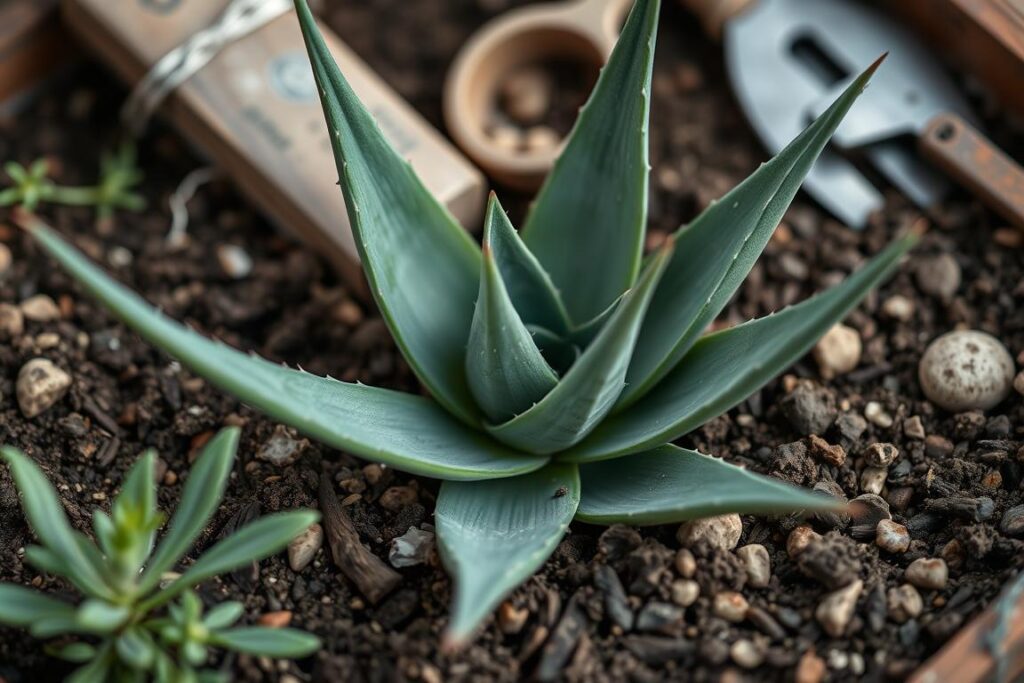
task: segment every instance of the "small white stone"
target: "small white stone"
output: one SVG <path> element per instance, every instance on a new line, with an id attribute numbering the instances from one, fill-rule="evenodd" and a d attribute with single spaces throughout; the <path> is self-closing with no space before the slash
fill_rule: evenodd
<path id="1" fill-rule="evenodd" d="M 901 295 L 893 295 L 884 301 L 881 308 L 883 314 L 889 318 L 903 322 L 909 321 L 913 317 L 915 308 L 911 299 Z"/>
<path id="2" fill-rule="evenodd" d="M 745 669 L 754 669 L 761 665 L 763 661 L 763 654 L 752 641 L 745 639 L 740 639 L 733 643 L 730 649 L 730 655 L 733 661 L 739 666 Z"/>
<path id="3" fill-rule="evenodd" d="M 251 273 L 253 266 L 253 260 L 246 250 L 241 246 L 230 244 L 221 244 L 216 247 L 216 256 L 223 272 L 229 277 L 233 279 L 242 279 L 246 277 Z"/>
<path id="4" fill-rule="evenodd" d="M 414 566 L 426 562 L 434 546 L 434 533 L 411 526 L 402 536 L 393 539 L 389 552 L 389 560 L 393 567 L 400 568 Z"/>
<path id="5" fill-rule="evenodd" d="M 66 394 L 72 383 L 72 377 L 45 358 L 34 358 L 26 363 L 19 372 L 16 384 L 16 392 L 19 406 L 24 416 L 29 419 L 36 417 L 54 405 Z"/>
<path id="6" fill-rule="evenodd" d="M 37 322 L 49 322 L 60 318 L 60 312 L 59 308 L 52 298 L 44 294 L 37 294 L 21 302 L 20 307 L 23 314 L 26 319 Z"/>
<path id="7" fill-rule="evenodd" d="M 857 601 L 863 588 L 863 581 L 858 579 L 845 587 L 826 595 L 815 610 L 815 617 L 827 633 L 834 638 L 838 638 L 843 635 L 853 615 Z"/>
<path id="8" fill-rule="evenodd" d="M 945 588 L 948 580 L 948 568 L 946 562 L 940 558 L 919 558 L 911 563 L 905 570 L 905 577 L 908 582 L 919 588 L 934 590 L 940 590 Z"/>
<path id="9" fill-rule="evenodd" d="M 742 622 L 746 617 L 750 606 L 744 596 L 736 592 L 730 591 L 725 591 L 715 594 L 713 601 L 712 608 L 715 615 L 730 622 L 737 623 Z"/>
<path id="10" fill-rule="evenodd" d="M 862 343 L 859 333 L 853 328 L 837 322 L 815 345 L 813 352 L 814 357 L 818 364 L 822 378 L 828 379 L 845 374 L 856 368 L 860 361 L 862 352 Z"/>
<path id="11" fill-rule="evenodd" d="M 738 514 L 729 514 L 719 516 L 703 518 L 683 523 L 677 531 L 677 539 L 682 546 L 692 546 L 700 542 L 706 543 L 713 547 L 725 550 L 731 550 L 736 547 L 742 533 L 742 522 Z"/>
<path id="12" fill-rule="evenodd" d="M 1008 395 L 1014 380 L 1015 369 L 1013 359 L 1003 344 L 993 336 L 979 331 L 970 330 L 949 332 L 935 339 L 928 347 L 920 361 L 918 375 L 922 391 L 931 402 L 951 412 L 960 412 L 975 409 L 986 410 L 995 406 Z"/>
<path id="13" fill-rule="evenodd" d="M 287 554 L 290 567 L 294 572 L 300 572 L 310 564 L 323 543 L 323 527 L 319 524 L 313 524 L 305 531 L 289 543 L 287 550 Z"/>
<path id="14" fill-rule="evenodd" d="M 700 592 L 699 584 L 695 581 L 688 579 L 680 579 L 672 582 L 670 588 L 670 593 L 672 602 L 683 607 L 687 607 L 693 604 L 699 596 Z"/>
<path id="15" fill-rule="evenodd" d="M 899 457 L 899 449 L 894 445 L 890 443 L 872 443 L 866 450 L 864 454 L 865 461 L 872 467 L 887 468 Z"/>
<path id="16" fill-rule="evenodd" d="M 769 553 L 762 544 L 747 544 L 736 551 L 739 558 L 743 561 L 748 579 L 748 585 L 755 588 L 763 588 L 768 586 L 771 578 L 771 565 Z"/>
<path id="17" fill-rule="evenodd" d="M 871 401 L 865 405 L 864 416 L 868 421 L 877 426 L 883 428 L 888 428 L 892 426 L 894 421 L 892 417 L 883 407 L 879 402 Z"/>
<path id="18" fill-rule="evenodd" d="M 860 476 L 860 485 L 861 491 L 865 493 L 880 494 L 883 489 L 887 478 L 888 472 L 887 468 L 873 467 L 870 466 L 863 469 Z"/>
<path id="19" fill-rule="evenodd" d="M 823 538 L 807 524 L 800 524 L 792 530 L 787 538 L 787 542 L 786 546 L 789 557 L 794 559 L 800 555 L 808 546 L 814 540 Z"/>
<path id="20" fill-rule="evenodd" d="M 910 540 L 910 536 L 906 527 L 890 519 L 880 519 L 876 527 L 876 545 L 884 550 L 893 553 L 903 553 L 909 548 Z"/>
<path id="21" fill-rule="evenodd" d="M 923 609 L 923 601 L 919 593 L 913 585 L 904 584 L 898 587 L 890 588 L 887 593 L 887 605 L 889 618 L 898 623 L 903 623 L 920 615 Z"/>

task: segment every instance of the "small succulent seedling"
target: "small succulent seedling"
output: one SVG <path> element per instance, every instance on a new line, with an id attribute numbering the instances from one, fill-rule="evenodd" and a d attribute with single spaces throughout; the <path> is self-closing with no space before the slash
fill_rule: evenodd
<path id="1" fill-rule="evenodd" d="M 159 545 L 154 542 L 164 519 L 155 506 L 154 451 L 144 453 L 128 475 L 108 514 L 96 509 L 93 515 L 94 542 L 70 526 L 55 490 L 32 459 L 13 448 L 0 449 L 21 494 L 25 514 L 41 545 L 25 548 L 25 560 L 42 571 L 65 579 L 85 597 L 76 605 L 14 584 L 0 583 L 0 623 L 22 627 L 38 638 L 61 638 L 63 644 L 51 649 L 56 656 L 82 665 L 67 679 L 75 683 L 152 680 L 169 683 L 221 680 L 214 672 L 202 669 L 208 658 L 208 648 L 221 648 L 271 657 L 304 657 L 319 648 L 318 638 L 299 630 L 233 626 L 243 613 L 241 602 L 223 602 L 207 612 L 192 588 L 206 580 L 277 552 L 319 518 L 313 511 L 294 511 L 265 516 L 214 545 L 180 574 L 170 573 L 206 525 L 222 499 L 238 441 L 238 429 L 226 429 L 212 439 L 197 460 L 182 493 L 179 507 Z"/>
<path id="2" fill-rule="evenodd" d="M 801 356 L 898 264 L 914 237 L 900 239 L 842 283 L 782 312 L 707 335 L 703 334 L 733 295 L 765 246 L 810 168 L 874 70 L 874 65 L 782 152 L 682 229 L 654 254 L 642 259 L 648 188 L 648 103 L 659 2 L 637 0 L 616 46 L 519 236 L 492 195 L 487 211 L 482 246 L 468 237 L 386 140 L 333 61 L 304 0 L 296 0 L 298 14 L 327 121 L 354 236 L 372 292 L 399 348 L 433 398 L 315 377 L 219 345 L 161 316 L 136 295 L 116 283 L 38 221 L 25 223 L 42 245 L 107 306 L 141 334 L 229 392 L 327 444 L 406 471 L 442 479 L 435 514 L 440 556 L 456 582 L 455 599 L 447 634 L 450 644 L 463 643 L 503 597 L 544 563 L 574 518 L 593 523 L 659 524 L 724 513 L 774 513 L 835 507 L 834 502 L 670 443 L 739 403 Z"/>
<path id="3" fill-rule="evenodd" d="M 37 160 L 27 168 L 15 162 L 9 162 L 4 165 L 4 170 L 13 184 L 0 192 L 0 206 L 19 206 L 32 212 L 41 203 L 50 203 L 74 206 L 94 206 L 99 220 L 109 219 L 115 210 L 127 210 L 138 211 L 144 208 L 145 200 L 133 189 L 142 181 L 142 174 L 136 163 L 134 146 L 126 143 L 121 145 L 115 154 L 106 154 L 101 159 L 99 184 L 92 186 L 59 186 L 49 177 L 50 169 L 46 158 Z"/>

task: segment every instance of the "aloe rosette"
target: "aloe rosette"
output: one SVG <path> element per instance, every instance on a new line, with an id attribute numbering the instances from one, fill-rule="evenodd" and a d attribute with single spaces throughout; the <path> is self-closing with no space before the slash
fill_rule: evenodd
<path id="1" fill-rule="evenodd" d="M 296 0 L 297 11 L 323 106 L 355 239 L 370 288 L 400 350 L 432 398 L 318 377 L 271 363 L 218 344 L 158 314 L 143 300 L 110 279 L 54 233 L 38 223 L 33 231 L 39 242 L 97 297 L 139 333 L 227 391 L 326 444 L 405 471 L 442 480 L 435 515 L 440 554 L 457 587 L 447 637 L 463 643 L 500 600 L 542 565 L 575 519 L 593 523 L 659 524 L 724 513 L 777 513 L 835 507 L 835 502 L 670 443 L 737 404 L 800 357 L 896 266 L 915 238 L 901 237 L 843 282 L 779 313 L 710 334 L 703 333 L 732 297 L 765 246 L 810 168 L 878 64 L 872 66 L 789 146 L 646 257 L 641 253 L 647 213 L 649 96 L 659 1 L 637 0 L 610 58 L 519 234 L 491 195 L 481 245 L 471 239 L 389 144 L 336 66 L 304 0 Z"/>

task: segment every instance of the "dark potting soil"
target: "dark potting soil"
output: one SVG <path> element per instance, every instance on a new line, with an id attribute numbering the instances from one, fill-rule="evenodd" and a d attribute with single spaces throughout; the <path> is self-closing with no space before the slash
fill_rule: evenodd
<path id="1" fill-rule="evenodd" d="M 1017 392 L 988 413 L 947 414 L 923 399 L 916 378 L 917 362 L 930 339 L 957 326 L 988 330 L 1016 354 L 1024 350 L 1024 239 L 959 192 L 927 220 L 931 229 L 900 272 L 846 319 L 864 341 L 861 361 L 854 371 L 826 382 L 810 355 L 735 409 L 678 442 L 784 479 L 851 499 L 860 495 L 864 455 L 873 443 L 893 443 L 899 450 L 878 503 L 859 517 L 744 517 L 741 544 L 762 543 L 772 560 L 768 586 L 753 588 L 736 553 L 699 545 L 681 553 L 675 526 L 606 529 L 577 523 L 541 572 L 513 594 L 471 647 L 456 656 L 438 652 L 451 586 L 433 553 L 425 564 L 399 569 L 400 582 L 375 604 L 337 569 L 326 546 L 297 574 L 283 554 L 206 584 L 200 593 L 208 604 L 231 597 L 246 603 L 246 622 L 283 618 L 324 638 L 324 651 L 299 663 L 229 656 L 215 662 L 239 680 L 424 681 L 559 679 L 577 681 L 732 680 L 903 678 L 991 601 L 1023 563 L 1022 542 L 1000 523 L 1007 509 L 1022 503 L 1024 400 Z M 0 224 L 0 241 L 13 251 L 14 263 L 0 278 L 0 302 L 18 304 L 36 293 L 51 296 L 61 312 L 55 321 L 26 321 L 24 332 L 0 343 L 0 442 L 21 447 L 40 463 L 60 492 L 73 524 L 88 531 L 91 509 L 107 506 L 136 454 L 151 446 L 161 455 L 160 506 L 173 511 L 197 448 L 224 424 L 243 425 L 243 439 L 226 500 L 197 546 L 201 549 L 255 515 L 296 507 L 319 507 L 319 483 L 324 476 L 369 551 L 386 560 L 391 540 L 430 521 L 438 483 L 381 468 L 297 437 L 204 382 L 115 322 L 24 236 Z M 234 346 L 319 373 L 410 391 L 418 387 L 374 308 L 353 301 L 315 255 L 275 234 L 224 182 L 207 186 L 190 204 L 189 243 L 179 250 L 168 249 L 166 200 L 180 179 L 200 163 L 173 132 L 156 130 L 140 150 L 150 208 L 97 228 L 89 211 L 47 208 L 42 212 L 62 233 L 168 314 Z M 675 3 L 666 3 L 653 85 L 651 245 L 740 180 L 765 158 L 730 94 L 717 49 Z M 327 17 L 342 37 L 436 124 L 444 69 L 471 31 L 507 2 L 383 1 L 327 4 Z M 863 233 L 846 230 L 801 195 L 723 318 L 724 324 L 764 315 L 839 280 L 920 215 L 892 192 L 885 210 Z M 27 112 L 0 125 L 0 158 L 26 162 L 46 154 L 62 183 L 89 182 L 103 144 L 113 139 L 116 105 L 123 96 L 106 75 L 87 70 L 54 87 Z M 71 596 L 67 585 L 22 563 L 23 547 L 33 542 L 6 469 L 0 470 L 0 578 Z M 14 395 L 18 370 L 37 355 L 48 358 L 74 378 L 69 394 L 39 417 L 24 419 Z M 0 681 L 54 681 L 67 671 L 44 655 L 43 644 L 15 630 L 0 629 Z M 887 592 L 904 584 L 904 568 L 922 556 L 945 558 L 950 580 L 942 590 L 920 589 L 920 614 L 901 623 L 888 613 Z M 859 580 L 864 584 L 842 636 L 828 636 L 814 615 L 827 594 Z M 910 529 L 910 546 L 900 554 L 876 546 L 873 522 L 887 514 Z M 250 274 L 230 278 L 216 256 L 227 244 L 242 248 L 254 261 Z M 744 621 L 735 624 L 714 608 L 716 595 L 735 590 L 751 605 Z M 805 521 L 821 536 L 796 558 L 786 550 L 793 529 Z M 962 279 L 948 294 L 934 277 L 941 254 Z M 297 459 L 288 466 L 266 460 L 270 440 Z M 1011 131 L 997 117 L 988 122 L 997 141 L 1008 145 Z M 528 197 L 502 196 L 520 217 Z"/>

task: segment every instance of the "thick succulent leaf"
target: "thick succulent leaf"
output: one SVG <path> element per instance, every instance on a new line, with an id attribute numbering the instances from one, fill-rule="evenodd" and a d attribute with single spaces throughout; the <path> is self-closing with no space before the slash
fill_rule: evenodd
<path id="1" fill-rule="evenodd" d="M 222 500 L 237 448 L 240 432 L 239 428 L 225 428 L 216 434 L 205 446 L 191 469 L 178 506 L 167 532 L 149 561 L 140 581 L 140 593 L 144 593 L 157 585 L 163 574 L 172 568 L 190 548 L 216 510 Z"/>
<path id="2" fill-rule="evenodd" d="M 638 0 L 631 12 L 618 41 L 574 127 L 564 149 L 543 186 L 523 228 L 522 238 L 557 286 L 573 322 L 581 323 L 598 315 L 633 283 L 639 272 L 647 213 L 648 173 L 648 123 L 651 74 L 660 0 Z"/>
<path id="3" fill-rule="evenodd" d="M 492 192 L 485 221 L 485 241 L 489 246 L 513 305 L 525 324 L 549 329 L 559 334 L 564 334 L 570 330 L 570 319 L 560 296 L 549 276 L 521 239 L 497 201 L 496 197 Z"/>
<path id="4" fill-rule="evenodd" d="M 210 637 L 210 643 L 232 650 L 274 658 L 301 658 L 316 652 L 320 647 L 320 641 L 316 636 L 299 630 L 287 628 L 274 628 L 244 627 L 217 632 Z"/>
<path id="5" fill-rule="evenodd" d="M 492 193 L 486 216 L 480 289 L 466 353 L 466 368 L 471 390 L 478 404 L 492 422 L 503 422 L 526 410 L 543 398 L 558 382 L 558 377 L 548 364 L 513 304 L 491 247 L 495 222 L 505 215 Z"/>
<path id="6" fill-rule="evenodd" d="M 841 320 L 875 286 L 894 270 L 900 259 L 916 241 L 916 236 L 908 236 L 895 241 L 866 265 L 838 285 L 781 312 L 703 337 L 673 370 L 645 397 L 626 410 L 605 420 L 586 440 L 561 457 L 574 462 L 594 461 L 650 449 L 679 437 L 736 405 L 806 353 L 833 324 Z"/>
<path id="7" fill-rule="evenodd" d="M 446 637 L 449 644 L 456 645 L 465 642 L 481 622 L 503 598 L 538 569 L 559 543 L 576 511 L 580 494 L 577 466 L 555 463 L 536 472 L 499 482 L 444 482 L 440 488 L 435 513 L 438 546 L 441 559 L 455 582 L 454 601 Z"/>
<path id="8" fill-rule="evenodd" d="M 202 622 L 205 627 L 210 630 L 219 630 L 227 628 L 234 624 L 244 614 L 244 606 L 241 602 L 235 601 L 227 601 L 214 607 L 203 617 Z"/>
<path id="9" fill-rule="evenodd" d="M 114 665 L 114 658 L 112 654 L 113 644 L 108 642 L 100 646 L 96 656 L 88 663 L 77 669 L 65 679 L 65 683 L 108 683 L 112 677 Z"/>
<path id="10" fill-rule="evenodd" d="M 627 378 L 627 387 L 619 401 L 619 408 L 629 405 L 648 391 L 674 367 L 726 305 L 745 278 L 768 242 L 808 172 L 876 68 L 877 62 L 857 78 L 834 104 L 782 151 L 718 201 L 714 202 L 691 223 L 677 231 L 675 256 L 668 266 L 650 306 L 650 312 L 644 322 Z"/>
<path id="11" fill-rule="evenodd" d="M 477 410 L 465 379 L 464 353 L 477 293 L 480 264 L 479 248 L 441 204 L 426 189 L 408 163 L 394 151 L 343 76 L 322 38 L 305 0 L 296 0 L 297 13 L 323 106 L 355 241 L 372 291 L 398 345 L 413 370 L 440 403 L 465 422 L 479 423 Z"/>
<path id="12" fill-rule="evenodd" d="M 76 619 L 81 628 L 90 632 L 100 634 L 111 633 L 125 624 L 131 616 L 131 610 L 128 606 L 115 604 L 100 599 L 89 599 L 78 606 L 76 613 Z"/>
<path id="13" fill-rule="evenodd" d="M 273 554 L 284 548 L 287 544 L 319 519 L 319 513 L 307 510 L 300 510 L 273 514 L 262 517 L 232 534 L 209 549 L 177 579 L 144 603 L 142 609 L 152 609 L 165 603 L 183 591 L 189 589 L 210 578 L 233 570 Z"/>
<path id="14" fill-rule="evenodd" d="M 0 583 L 0 623 L 10 626 L 24 627 L 29 625 L 35 620 L 45 616 L 63 616 L 71 618 L 74 616 L 74 607 L 64 602 L 34 590 L 29 589 L 19 585 L 8 583 Z"/>
<path id="15" fill-rule="evenodd" d="M 628 365 L 643 318 L 658 281 L 672 253 L 671 239 L 650 263 L 636 287 L 627 293 L 597 337 L 551 392 L 527 411 L 500 425 L 487 425 L 488 430 L 499 440 L 528 452 L 539 453 L 555 453 L 579 442 L 607 415 L 623 388 Z"/>
<path id="16" fill-rule="evenodd" d="M 215 343 L 159 314 L 140 297 L 110 278 L 50 229 L 36 220 L 30 227 L 36 240 L 100 301 L 137 332 L 215 384 L 275 418 L 328 445 L 412 473 L 436 478 L 469 480 L 505 477 L 528 472 L 543 466 L 547 459 L 527 455 L 498 444 L 487 436 L 460 423 L 432 401 L 425 398 L 357 384 L 351 384 L 294 371 Z"/>
<path id="17" fill-rule="evenodd" d="M 94 557 L 84 551 L 76 532 L 72 529 L 54 488 L 36 463 L 17 449 L 7 447 L 0 449 L 0 455 L 7 463 L 20 495 L 22 507 L 29 524 L 39 540 L 51 554 L 55 555 L 67 569 L 66 576 L 80 589 L 88 595 L 104 598 L 111 597 L 112 592 L 93 562 Z"/>
<path id="18" fill-rule="evenodd" d="M 807 510 L 837 509 L 836 500 L 811 493 L 774 479 L 754 474 L 710 456 L 671 445 L 667 445 L 623 458 L 587 464 L 580 467 L 582 494 L 576 518 L 587 523 L 645 525 L 673 523 L 685 520 L 729 513 L 771 514 Z"/>

